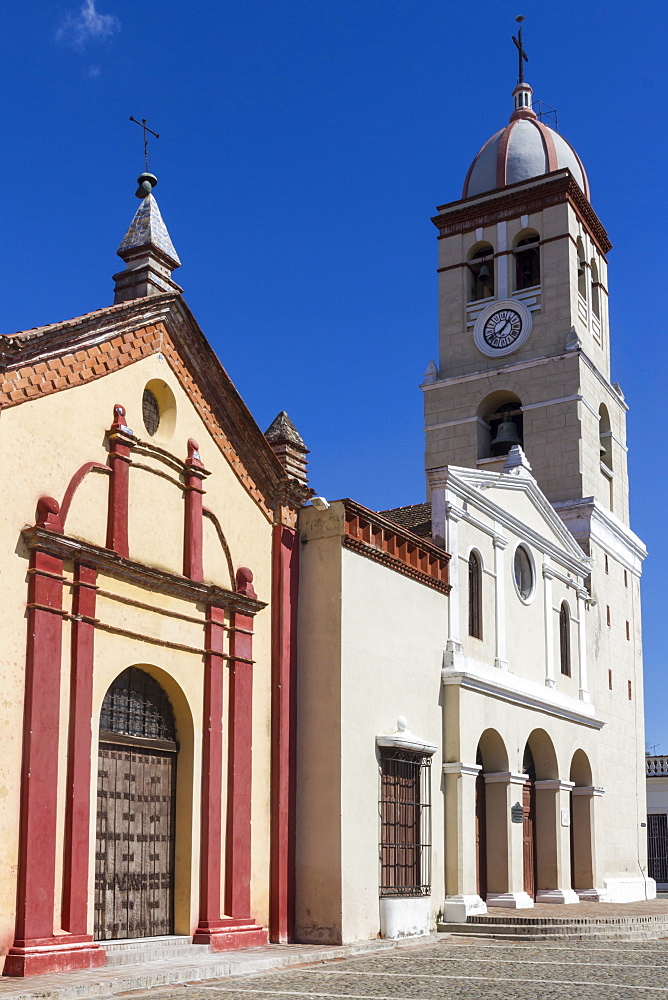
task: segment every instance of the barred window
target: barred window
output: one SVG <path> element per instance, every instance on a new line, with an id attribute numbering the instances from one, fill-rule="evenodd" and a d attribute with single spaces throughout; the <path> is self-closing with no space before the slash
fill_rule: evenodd
<path id="1" fill-rule="evenodd" d="M 174 714 L 168 696 L 160 684 L 144 671 L 134 666 L 123 671 L 114 681 L 108 690 L 103 701 L 100 718 L 100 733 L 112 733 L 173 743 L 176 739 Z"/>
<path id="2" fill-rule="evenodd" d="M 160 410 L 158 402 L 153 392 L 149 389 L 145 388 L 143 393 L 142 406 L 142 414 L 145 427 L 150 436 L 154 436 L 158 429 L 160 422 Z"/>
<path id="3" fill-rule="evenodd" d="M 401 749 L 382 748 L 380 760 L 380 797 L 379 806 L 380 828 L 380 896 L 425 896 L 431 893 L 431 814 L 430 791 L 431 757 Z"/>
<path id="4" fill-rule="evenodd" d="M 565 601 L 561 606 L 559 618 L 560 653 L 561 673 L 566 676 L 571 676 L 570 632 L 570 614 L 568 606 Z"/>
<path id="5" fill-rule="evenodd" d="M 481 590 L 482 576 L 480 558 L 475 552 L 471 552 L 469 559 L 469 635 L 482 640 L 482 621 Z"/>

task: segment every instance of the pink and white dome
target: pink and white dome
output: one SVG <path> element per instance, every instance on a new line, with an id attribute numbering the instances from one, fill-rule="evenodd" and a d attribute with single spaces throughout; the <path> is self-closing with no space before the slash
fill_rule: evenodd
<path id="1" fill-rule="evenodd" d="M 588 179 L 582 163 L 572 146 L 556 132 L 539 120 L 531 106 L 531 86 L 521 82 L 513 93 L 515 108 L 508 125 L 494 134 L 479 151 L 469 168 L 464 185 L 462 198 L 472 197 L 501 188 L 507 185 L 541 176 L 560 169 L 568 168 L 586 197 L 590 197 Z"/>

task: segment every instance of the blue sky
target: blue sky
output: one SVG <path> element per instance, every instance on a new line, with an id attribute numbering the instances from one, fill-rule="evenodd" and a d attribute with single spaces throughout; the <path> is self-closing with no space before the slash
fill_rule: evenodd
<path id="1" fill-rule="evenodd" d="M 122 266 L 114 252 L 136 208 L 135 179 L 143 168 L 141 130 L 127 119 L 144 117 L 162 137 L 151 145 L 151 168 L 160 177 L 156 196 L 184 266 L 175 274 L 195 315 L 264 430 L 279 409 L 287 409 L 311 449 L 312 485 L 326 497 L 350 495 L 375 509 L 424 500 L 421 375 L 437 348 L 435 231 L 429 220 L 437 205 L 458 198 L 469 162 L 487 137 L 507 121 L 517 65 L 511 37 L 518 12 L 526 15 L 527 77 L 537 96 L 558 108 L 560 132 L 576 146 L 588 170 L 594 207 L 615 244 L 609 258 L 614 379 L 620 381 L 628 402 L 633 525 L 651 550 L 643 578 L 648 742 L 668 754 L 668 686 L 663 627 L 665 591 L 662 568 L 668 556 L 664 516 L 666 332 L 665 65 L 668 7 L 657 2 L 546 2 L 390 0 L 165 0 L 153 5 L 120 0 L 23 0 L 3 11 L 4 181 L 0 195 L 5 244 L 2 331 L 12 332 L 96 309 L 112 301 L 111 275 Z"/>

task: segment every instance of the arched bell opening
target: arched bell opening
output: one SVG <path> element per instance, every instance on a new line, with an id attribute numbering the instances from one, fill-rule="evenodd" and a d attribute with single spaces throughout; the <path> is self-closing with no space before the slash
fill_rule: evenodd
<path id="1" fill-rule="evenodd" d="M 540 285 L 541 279 L 539 235 L 535 230 L 523 230 L 518 236 L 513 246 L 513 253 L 515 260 L 515 290 L 520 291 Z"/>
<path id="2" fill-rule="evenodd" d="M 508 771 L 508 755 L 503 739 L 496 730 L 488 729 L 481 736 L 477 747 L 476 762 L 481 769 L 476 778 L 475 818 L 477 893 L 484 900 L 489 892 L 503 893 L 509 890 L 508 864 L 509 848 L 507 837 L 507 786 L 505 782 L 486 781 L 486 775 L 506 775 Z"/>
<path id="3" fill-rule="evenodd" d="M 192 720 L 184 695 L 170 677 L 170 694 L 148 670 L 133 665 L 118 675 L 107 690 L 100 711 L 96 824 L 94 937 L 99 940 L 162 936 L 190 930 L 190 864 L 193 832 L 187 820 L 179 829 L 178 816 L 192 815 Z M 178 736 L 183 731 L 185 746 L 180 748 Z M 177 866 L 177 837 L 180 859 Z"/>
<path id="4" fill-rule="evenodd" d="M 581 296 L 586 302 L 587 298 L 587 284 L 588 286 L 587 273 L 588 265 L 586 260 L 586 256 L 582 239 L 578 237 L 576 242 L 577 262 L 577 271 L 578 291 Z"/>
<path id="5" fill-rule="evenodd" d="M 598 268 L 595 259 L 591 259 L 591 302 L 593 315 L 600 320 L 601 313 L 600 306 L 600 285 Z"/>
<path id="6" fill-rule="evenodd" d="M 468 256 L 467 262 L 468 278 L 468 301 L 471 302 L 493 297 L 495 288 L 494 271 L 494 249 L 490 243 L 478 243 L 473 247 Z"/>
<path id="7" fill-rule="evenodd" d="M 593 810 L 594 804 L 591 766 L 588 758 L 583 750 L 577 749 L 573 756 L 570 769 L 570 781 L 575 784 L 570 794 L 571 802 L 570 849 L 571 861 L 571 888 L 581 891 L 594 888 L 594 821 Z"/>
<path id="8" fill-rule="evenodd" d="M 485 398 L 478 408 L 478 459 L 503 456 L 508 454 L 512 446 L 516 444 L 523 446 L 523 420 L 522 403 L 518 396 L 508 391 L 500 390 Z"/>

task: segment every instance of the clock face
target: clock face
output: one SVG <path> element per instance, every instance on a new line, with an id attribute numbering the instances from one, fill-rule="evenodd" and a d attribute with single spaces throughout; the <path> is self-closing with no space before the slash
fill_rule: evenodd
<path id="1" fill-rule="evenodd" d="M 522 301 L 515 299 L 506 299 L 500 301 L 492 302 L 479 313 L 474 324 L 474 342 L 479 351 L 489 357 L 497 358 L 517 352 L 526 342 L 530 335 L 532 327 L 532 313 Z"/>
<path id="2" fill-rule="evenodd" d="M 515 343 L 522 333 L 522 318 L 516 310 L 509 308 L 502 308 L 494 311 L 484 323 L 482 331 L 483 339 L 488 346 L 496 350 L 509 348 Z"/>

